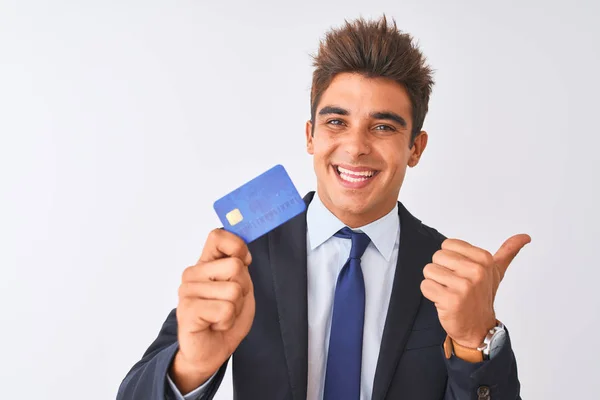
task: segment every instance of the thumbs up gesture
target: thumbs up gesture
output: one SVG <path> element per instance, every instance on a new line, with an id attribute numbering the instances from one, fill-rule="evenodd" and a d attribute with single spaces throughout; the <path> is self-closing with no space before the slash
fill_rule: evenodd
<path id="1" fill-rule="evenodd" d="M 432 256 L 432 263 L 427 264 L 424 269 L 424 279 L 421 285 L 421 290 L 424 296 L 435 304 L 440 322 L 445 331 L 456 343 L 469 348 L 477 348 L 482 344 L 488 330 L 496 325 L 494 306 L 495 295 L 509 265 L 521 249 L 532 240 L 528 234 L 519 234 L 507 239 L 494 256 L 485 250 L 458 239 L 446 239 L 439 250 Z"/>

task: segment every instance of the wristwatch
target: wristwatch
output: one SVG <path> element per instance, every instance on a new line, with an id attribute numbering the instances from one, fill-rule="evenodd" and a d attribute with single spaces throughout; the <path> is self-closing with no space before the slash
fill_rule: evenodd
<path id="1" fill-rule="evenodd" d="M 482 345 L 476 349 L 482 352 L 484 360 L 488 360 L 493 359 L 500 350 L 504 344 L 506 340 L 507 336 L 505 328 L 503 324 L 499 320 L 497 324 L 494 328 L 489 330 Z"/>
<path id="2" fill-rule="evenodd" d="M 505 327 L 501 322 L 497 320 L 497 325 L 493 328 L 489 330 L 482 345 L 477 348 L 469 348 L 462 346 L 447 336 L 443 346 L 445 355 L 447 359 L 450 359 L 453 354 L 462 360 L 474 363 L 482 362 L 494 358 L 498 353 L 507 339 Z"/>

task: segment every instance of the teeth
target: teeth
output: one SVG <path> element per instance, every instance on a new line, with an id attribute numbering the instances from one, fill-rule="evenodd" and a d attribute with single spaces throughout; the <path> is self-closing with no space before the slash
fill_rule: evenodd
<path id="1" fill-rule="evenodd" d="M 342 179 L 348 182 L 352 182 L 353 183 L 365 181 L 369 179 L 369 177 L 355 178 L 352 177 L 344 173 L 341 173 L 340 176 Z"/>
<path id="2" fill-rule="evenodd" d="M 349 178 L 356 176 L 371 177 L 374 173 L 374 171 L 364 171 L 358 172 L 349 170 L 338 166 L 338 171 L 342 174 L 350 175 L 349 176 Z"/>

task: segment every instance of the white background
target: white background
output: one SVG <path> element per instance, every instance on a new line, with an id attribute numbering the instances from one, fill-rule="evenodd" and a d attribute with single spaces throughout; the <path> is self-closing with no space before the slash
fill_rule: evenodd
<path id="1" fill-rule="evenodd" d="M 395 16 L 400 28 L 414 35 L 436 71 L 436 82 L 425 126 L 431 137 L 420 166 L 410 171 L 399 196 L 413 214 L 450 237 L 458 237 L 493 251 L 512 234 L 527 231 L 533 239 L 511 266 L 497 296 L 497 314 L 510 328 L 525 399 L 589 399 L 597 390 L 599 317 L 597 242 L 600 231 L 598 138 L 599 4 L 593 1 L 436 2 L 428 1 L 299 1 L 295 2 L 109 1 L 1 1 L 0 6 L 0 383 L 2 399 L 114 399 L 120 381 L 153 340 L 169 311 L 176 305 L 180 272 L 198 258 L 208 231 L 220 224 L 211 206 L 214 200 L 278 162 L 285 165 L 302 194 L 316 186 L 310 157 L 305 152 L 304 123 L 309 117 L 310 59 L 326 29 L 358 16 Z M 231 384 L 228 376 L 217 398 L 231 399 Z"/>

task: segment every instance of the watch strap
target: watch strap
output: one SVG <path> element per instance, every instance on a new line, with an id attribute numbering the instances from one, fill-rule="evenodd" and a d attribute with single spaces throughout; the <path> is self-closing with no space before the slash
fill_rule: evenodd
<path id="1" fill-rule="evenodd" d="M 445 355 L 447 359 L 451 358 L 452 354 L 465 361 L 472 363 L 476 363 L 484 361 L 483 352 L 479 350 L 465 347 L 457 343 L 448 336 L 447 337 L 443 344 L 444 350 Z"/>

